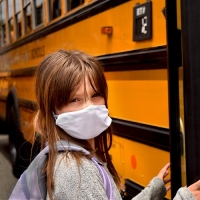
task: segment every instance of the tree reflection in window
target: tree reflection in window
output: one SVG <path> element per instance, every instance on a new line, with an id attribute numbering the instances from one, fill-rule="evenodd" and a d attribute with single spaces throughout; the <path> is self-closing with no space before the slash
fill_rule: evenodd
<path id="1" fill-rule="evenodd" d="M 14 35 L 13 22 L 13 18 L 10 18 L 9 21 L 9 32 L 10 42 L 13 42 L 14 40 Z"/>
<path id="2" fill-rule="evenodd" d="M 12 0 L 8 0 L 8 17 L 9 31 L 9 38 L 10 42 L 13 42 L 14 40 L 15 35 L 14 37 L 14 31 L 13 16 L 13 9 Z"/>
<path id="3" fill-rule="evenodd" d="M 69 11 L 83 4 L 84 2 L 84 0 L 67 0 L 67 11 Z"/>
<path id="4" fill-rule="evenodd" d="M 61 0 L 49 0 L 49 16 L 50 20 L 52 20 L 60 16 L 61 16 Z"/>
<path id="5" fill-rule="evenodd" d="M 5 0 L 2 0 L 0 3 L 0 18 L 1 22 L 0 20 L 1 25 L 0 23 L 1 27 L 1 46 L 5 46 L 7 41 L 6 36 L 6 27 L 5 22 L 6 22 L 5 18 L 6 20 L 6 15 L 5 10 L 6 12 L 6 7 Z"/>
<path id="6" fill-rule="evenodd" d="M 43 0 L 35 0 L 34 3 L 35 10 L 34 8 L 35 12 L 35 26 L 37 26 L 43 23 Z"/>
<path id="7" fill-rule="evenodd" d="M 20 1 L 19 0 L 15 0 L 15 16 L 16 30 L 16 38 L 20 38 L 22 36 L 22 32 L 21 19 L 20 3 Z"/>
<path id="8" fill-rule="evenodd" d="M 6 45 L 6 27 L 4 23 L 2 26 L 2 39 L 1 37 L 2 41 L 2 46 Z"/>
<path id="9" fill-rule="evenodd" d="M 31 32 L 32 30 L 32 20 L 31 13 L 32 15 L 31 9 L 31 5 L 30 0 L 24 0 L 24 9 L 25 23 L 25 33 L 27 34 Z"/>

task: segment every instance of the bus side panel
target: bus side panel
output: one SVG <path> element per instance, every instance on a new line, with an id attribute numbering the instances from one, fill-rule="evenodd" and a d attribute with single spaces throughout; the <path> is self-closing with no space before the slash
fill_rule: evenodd
<path id="1" fill-rule="evenodd" d="M 15 87 L 17 95 L 19 100 L 24 100 L 24 101 L 28 100 L 31 101 L 35 101 L 35 77 L 33 76 L 17 76 L 15 77 L 11 77 L 10 84 L 12 84 L 13 87 Z"/>
<path id="2" fill-rule="evenodd" d="M 153 125 L 155 126 L 168 128 L 168 99 L 167 76 L 167 70 L 163 69 L 164 70 L 145 70 L 117 72 L 107 72 L 105 73 L 108 84 L 109 90 L 109 96 L 108 100 L 109 110 L 111 116 L 116 118 Z"/>
<path id="3" fill-rule="evenodd" d="M 169 152 L 165 151 L 146 145 L 126 139 L 121 137 L 115 136 L 113 138 L 113 145 L 109 153 L 111 154 L 112 160 L 119 174 L 121 180 L 123 184 L 125 183 L 125 179 L 128 179 L 139 185 L 143 187 L 147 186 L 150 180 L 158 174 L 162 167 L 169 162 L 170 158 Z M 166 197 L 170 199 L 170 192 L 168 192 Z"/>

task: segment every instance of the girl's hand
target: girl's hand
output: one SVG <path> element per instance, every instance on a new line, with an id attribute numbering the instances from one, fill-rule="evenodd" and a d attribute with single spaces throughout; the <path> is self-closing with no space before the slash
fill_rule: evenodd
<path id="1" fill-rule="evenodd" d="M 159 178 L 162 180 L 164 180 L 162 181 L 166 184 L 165 185 L 171 181 L 171 179 L 169 178 L 165 179 L 165 178 L 169 173 L 168 168 L 169 170 L 170 164 L 171 163 L 169 163 L 165 165 L 161 170 L 157 176 Z M 171 188 L 170 184 L 169 186 L 166 186 L 166 191 L 169 191 Z M 199 182 L 199 186 L 200 188 L 200 184 Z"/>
<path id="2" fill-rule="evenodd" d="M 195 200 L 200 200 L 200 180 L 196 182 L 189 186 L 188 188 L 195 198 Z"/>

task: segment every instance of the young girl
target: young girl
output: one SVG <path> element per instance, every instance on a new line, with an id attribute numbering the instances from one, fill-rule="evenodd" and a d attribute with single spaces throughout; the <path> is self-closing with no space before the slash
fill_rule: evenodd
<path id="1" fill-rule="evenodd" d="M 78 199 L 82 200 L 91 199 L 99 200 L 108 199 L 113 199 L 117 200 L 122 199 L 120 192 L 120 179 L 110 159 L 108 152 L 112 144 L 112 134 L 111 119 L 108 114 L 108 107 L 107 102 L 108 94 L 108 90 L 102 66 L 95 58 L 79 51 L 68 51 L 60 50 L 45 57 L 38 68 L 36 74 L 36 97 L 38 105 L 38 111 L 35 122 L 35 131 L 40 134 L 43 148 L 47 143 L 50 148 L 48 159 L 44 170 L 47 175 L 47 195 L 46 199 L 51 200 Z M 133 200 L 150 199 L 163 199 L 166 193 L 170 188 L 164 185 L 170 181 L 169 179 L 163 180 L 168 174 L 169 163 L 160 172 L 157 177 L 153 178 L 147 187 L 139 194 Z M 69 151 L 58 153 L 55 142 L 64 140 L 82 147 L 91 153 L 87 155 L 79 151 Z M 200 182 L 190 187 L 191 193 L 186 187 L 179 189 L 175 199 L 195 199 L 199 193 L 199 188 Z M 109 198 L 106 192 L 107 188 L 103 185 L 102 178 L 96 166 L 92 161 L 92 157 L 98 160 L 99 165 L 103 165 L 112 183 L 112 190 Z"/>

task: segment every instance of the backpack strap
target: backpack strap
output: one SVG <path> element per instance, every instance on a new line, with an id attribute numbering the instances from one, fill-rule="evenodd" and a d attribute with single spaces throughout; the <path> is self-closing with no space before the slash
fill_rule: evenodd
<path id="1" fill-rule="evenodd" d="M 98 169 L 100 174 L 101 175 L 104 186 L 104 188 L 106 192 L 106 194 L 109 200 L 114 200 L 113 188 L 112 185 L 111 180 L 102 163 L 101 163 L 96 159 L 98 158 L 92 157 L 92 160 Z"/>
<path id="2" fill-rule="evenodd" d="M 45 164 L 47 160 L 47 155 L 49 151 L 49 146 L 46 146 L 35 158 L 31 163 L 28 168 L 24 171 L 17 183 L 9 199 L 10 200 L 21 199 L 19 200 L 42 199 L 46 199 L 47 190 L 46 183 L 47 181 L 46 174 L 43 173 L 43 169 Z M 109 200 L 113 200 L 113 191 L 111 182 L 110 178 L 108 174 L 104 168 L 101 162 L 100 162 L 94 157 L 92 157 L 92 160 L 98 169 L 103 181 L 105 190 Z M 58 151 L 82 151 L 85 155 L 90 155 L 90 152 L 83 148 L 73 143 L 65 141 L 66 140 L 61 140 L 56 143 Z"/>

